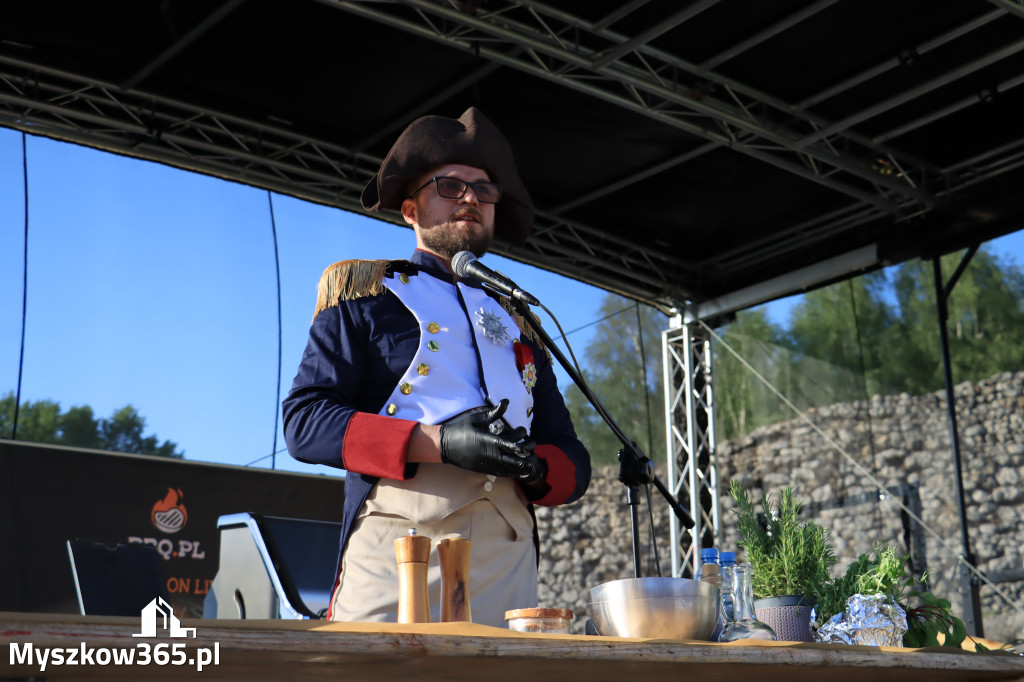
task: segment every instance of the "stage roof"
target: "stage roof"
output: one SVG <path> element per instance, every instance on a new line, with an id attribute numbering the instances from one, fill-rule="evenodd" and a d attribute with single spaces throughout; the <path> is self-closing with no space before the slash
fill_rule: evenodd
<path id="1" fill-rule="evenodd" d="M 503 255 L 635 298 L 707 317 L 904 259 L 943 253 L 1017 230 L 1024 219 L 1024 7 L 1019 0 L 817 0 L 620 0 L 416 0 L 388 1 L 288 0 L 118 0 L 92 2 L 5 2 L 0 10 L 0 125 L 144 158 L 362 213 L 358 195 L 403 126 L 427 112 L 456 116 L 473 104 L 505 130 L 538 210 L 534 236 L 526 246 L 497 245 Z"/>

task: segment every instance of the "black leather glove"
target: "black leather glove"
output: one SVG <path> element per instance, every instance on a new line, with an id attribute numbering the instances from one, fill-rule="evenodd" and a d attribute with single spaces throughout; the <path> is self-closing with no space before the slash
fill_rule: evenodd
<path id="1" fill-rule="evenodd" d="M 539 458 L 531 452 L 536 445 L 523 427 L 509 429 L 501 418 L 508 406 L 508 399 L 503 399 L 497 406 L 489 410 L 470 414 L 441 426 L 440 433 L 441 461 L 475 472 L 497 476 L 522 478 L 535 477 L 540 469 Z"/>
<path id="2" fill-rule="evenodd" d="M 547 467 L 546 462 L 531 452 L 525 459 L 528 468 L 524 473 L 520 474 L 519 479 L 524 483 L 532 483 L 545 477 L 547 473 Z"/>

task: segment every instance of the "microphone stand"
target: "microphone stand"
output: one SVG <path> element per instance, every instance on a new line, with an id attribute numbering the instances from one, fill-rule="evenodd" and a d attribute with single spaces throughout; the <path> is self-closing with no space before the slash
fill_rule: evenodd
<path id="1" fill-rule="evenodd" d="M 694 528 L 695 522 L 656 475 L 653 463 L 641 451 L 634 441 L 628 438 L 590 389 L 584 380 L 555 344 L 527 304 L 514 297 L 509 297 L 512 307 L 521 315 L 540 338 L 605 422 L 624 447 L 618 452 L 620 463 L 619 479 L 628 489 L 627 500 L 630 507 L 633 550 L 634 572 L 635 577 L 641 577 L 640 541 L 638 516 L 639 486 L 653 483 L 685 528 Z"/>

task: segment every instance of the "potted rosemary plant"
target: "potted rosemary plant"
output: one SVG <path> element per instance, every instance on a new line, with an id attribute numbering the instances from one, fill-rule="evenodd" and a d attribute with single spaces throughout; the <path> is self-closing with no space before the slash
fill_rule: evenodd
<path id="1" fill-rule="evenodd" d="M 811 641 L 810 614 L 816 596 L 831 579 L 830 569 L 836 560 L 829 536 L 831 532 L 813 520 L 800 520 L 802 504 L 798 501 L 791 487 L 782 489 L 777 498 L 769 493 L 761 498 L 759 512 L 743 487 L 733 480 L 729 492 L 736 505 L 738 544 L 744 551 L 753 573 L 753 589 L 757 618 L 773 628 L 781 641 Z"/>
<path id="2" fill-rule="evenodd" d="M 813 520 L 800 521 L 802 506 L 789 487 L 782 489 L 777 498 L 770 494 L 763 496 L 757 508 L 743 487 L 733 480 L 729 492 L 736 505 L 738 543 L 752 568 L 756 617 L 773 628 L 781 641 L 814 641 L 811 625 L 811 609 L 815 615 L 814 628 L 818 629 L 835 616 L 845 614 L 849 599 L 855 595 L 880 595 L 905 610 L 907 627 L 902 644 L 907 647 L 941 646 L 960 648 L 967 635 L 964 623 L 952 613 L 950 602 L 931 593 L 924 587 L 926 576 L 916 579 L 906 572 L 906 558 L 895 545 L 879 544 L 871 554 L 863 554 L 842 574 L 832 579 L 830 569 L 837 561 L 829 539 L 830 531 Z M 982 643 L 974 642 L 976 651 L 986 650 Z"/>

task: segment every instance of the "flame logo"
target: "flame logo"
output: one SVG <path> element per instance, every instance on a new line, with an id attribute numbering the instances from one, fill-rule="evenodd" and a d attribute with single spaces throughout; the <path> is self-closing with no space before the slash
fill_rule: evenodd
<path id="1" fill-rule="evenodd" d="M 154 526 L 159 530 L 166 533 L 176 533 L 187 524 L 187 511 L 184 505 L 178 501 L 184 496 L 180 489 L 168 488 L 165 497 L 154 504 L 151 513 L 151 520 Z"/>

